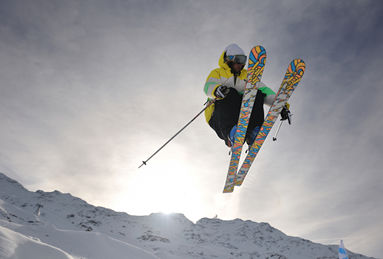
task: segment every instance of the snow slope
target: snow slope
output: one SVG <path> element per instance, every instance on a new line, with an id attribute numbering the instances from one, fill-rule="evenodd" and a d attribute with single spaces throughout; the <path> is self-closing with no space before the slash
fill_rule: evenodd
<path id="1" fill-rule="evenodd" d="M 84 258 L 98 259 L 117 258 L 139 258 L 146 259 L 159 258 L 164 259 L 187 258 L 277 258 L 281 259 L 290 258 L 298 259 L 317 258 L 338 258 L 338 246 L 327 246 L 315 243 L 296 237 L 290 237 L 266 223 L 259 223 L 237 219 L 228 221 L 204 218 L 199 220 L 196 225 L 181 214 L 167 214 L 156 213 L 146 216 L 133 216 L 129 214 L 91 205 L 80 199 L 68 194 L 63 194 L 57 191 L 51 192 L 38 191 L 34 193 L 27 190 L 17 182 L 0 173 L 0 259 L 19 258 L 71 258 L 75 259 Z M 366 259 L 367 257 L 348 251 L 350 259 Z"/>
<path id="2" fill-rule="evenodd" d="M 12 259 L 21 258 L 47 258 L 64 259 L 74 259 L 63 251 L 55 247 L 42 243 L 38 238 L 28 237 L 24 235 L 18 233 L 6 228 L 0 226 L 0 258 L 8 258 Z"/>

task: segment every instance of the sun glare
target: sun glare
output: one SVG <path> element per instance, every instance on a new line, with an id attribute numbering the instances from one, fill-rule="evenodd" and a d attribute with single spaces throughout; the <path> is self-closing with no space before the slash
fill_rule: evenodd
<path id="1" fill-rule="evenodd" d="M 168 215 L 174 213 L 170 208 L 168 209 L 162 209 L 160 212 L 160 213 Z"/>
<path id="2" fill-rule="evenodd" d="M 157 212 L 165 214 L 177 213 L 188 214 L 201 214 L 200 207 L 200 196 L 196 191 L 199 181 L 196 177 L 196 174 L 192 173 L 182 162 L 176 162 L 183 159 L 172 159 L 168 161 L 165 159 L 156 162 L 154 166 L 140 168 L 138 172 L 132 176 L 124 187 L 125 191 L 121 198 L 125 202 L 119 202 L 120 206 L 126 208 L 127 213 L 139 215 L 146 215 Z M 126 198 L 127 196 L 132 197 L 127 203 Z"/>

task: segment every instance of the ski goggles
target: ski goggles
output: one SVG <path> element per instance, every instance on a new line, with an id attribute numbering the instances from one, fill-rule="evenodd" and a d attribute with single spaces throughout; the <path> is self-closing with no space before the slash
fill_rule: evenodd
<path id="1" fill-rule="evenodd" d="M 245 64 L 247 59 L 246 55 L 233 55 L 235 56 L 230 56 L 227 58 L 231 61 L 232 61 L 237 64 Z"/>

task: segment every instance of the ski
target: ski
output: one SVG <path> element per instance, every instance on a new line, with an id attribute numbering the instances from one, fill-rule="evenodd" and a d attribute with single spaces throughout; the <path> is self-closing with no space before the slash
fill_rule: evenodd
<path id="1" fill-rule="evenodd" d="M 232 147 L 230 164 L 223 192 L 225 193 L 233 191 L 234 187 L 234 182 L 236 175 L 244 141 L 246 134 L 248 124 L 259 85 L 264 68 L 266 60 L 266 50 L 261 46 L 256 46 L 251 49 L 249 56 L 247 72 L 247 80 L 245 89 L 242 101 L 240 114 L 235 135 L 234 143 Z"/>
<path id="2" fill-rule="evenodd" d="M 270 109 L 253 144 L 250 148 L 248 153 L 240 169 L 236 175 L 234 185 L 237 186 L 241 186 L 251 166 L 261 147 L 282 110 L 286 103 L 289 99 L 296 88 L 302 77 L 305 71 L 305 64 L 303 60 L 299 59 L 294 59 L 290 64 L 287 70 L 284 78 L 275 99 L 273 104 Z"/>

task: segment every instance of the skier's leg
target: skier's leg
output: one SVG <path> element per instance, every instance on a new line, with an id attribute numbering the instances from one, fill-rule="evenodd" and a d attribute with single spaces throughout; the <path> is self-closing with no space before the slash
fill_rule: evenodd
<path id="1" fill-rule="evenodd" d="M 247 129 L 246 138 L 246 142 L 251 145 L 254 141 L 255 137 L 258 132 L 259 128 L 262 124 L 264 120 L 264 110 L 263 106 L 264 102 L 264 96 L 265 96 L 259 89 L 253 106 L 252 113 L 250 117 L 249 124 Z"/>
<path id="2" fill-rule="evenodd" d="M 219 138 L 223 139 L 227 145 L 227 139 L 230 132 L 233 127 L 237 124 L 242 100 L 242 95 L 240 95 L 236 89 L 230 88 L 228 95 L 223 99 L 215 102 L 215 108 L 211 118 L 209 124 L 216 132 Z"/>

